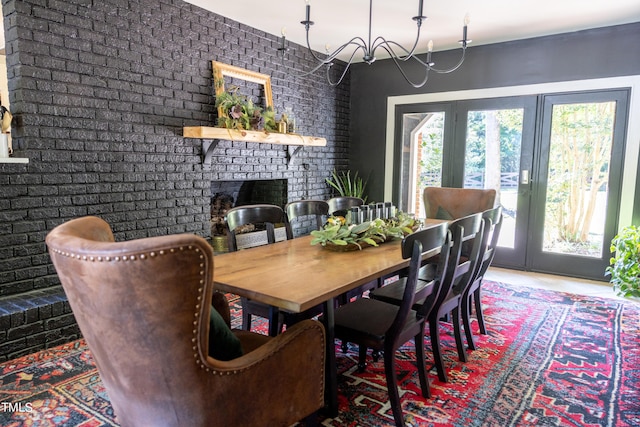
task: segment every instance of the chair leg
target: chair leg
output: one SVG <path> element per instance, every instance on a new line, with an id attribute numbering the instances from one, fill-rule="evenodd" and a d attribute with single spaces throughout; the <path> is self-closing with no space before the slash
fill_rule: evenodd
<path id="1" fill-rule="evenodd" d="M 475 304 L 476 316 L 478 321 L 479 329 L 481 334 L 486 335 L 487 333 L 482 307 L 481 296 L 481 283 L 480 285 L 473 295 L 473 299 Z"/>
<path id="2" fill-rule="evenodd" d="M 429 321 L 430 334 L 430 338 L 432 346 L 432 350 L 437 371 L 439 380 L 443 382 L 448 382 L 447 374 L 444 366 L 441 351 L 441 347 L 439 333 L 439 324 L 437 312 Z"/>
<path id="3" fill-rule="evenodd" d="M 460 302 L 461 304 L 462 320 L 464 328 L 468 346 L 470 350 L 476 350 L 475 340 L 473 334 L 471 327 L 471 312 L 470 310 L 471 300 L 473 297 L 473 293 L 468 295 L 464 295 Z"/>
<path id="4" fill-rule="evenodd" d="M 315 411 L 315 412 L 306 417 L 302 420 L 301 419 L 300 425 L 307 427 L 316 427 L 320 425 L 319 421 L 318 412 L 319 411 Z"/>
<path id="5" fill-rule="evenodd" d="M 455 307 L 452 312 L 453 320 L 454 333 L 459 360 L 463 362 L 467 362 L 467 357 L 466 350 L 464 347 L 462 340 L 461 324 L 460 319 L 460 312 L 458 307 Z"/>
<path id="6" fill-rule="evenodd" d="M 251 315 L 248 308 L 248 303 L 246 298 L 245 297 L 241 297 L 242 317 L 242 330 L 249 331 L 251 327 Z"/>
<path id="7" fill-rule="evenodd" d="M 359 345 L 359 352 L 358 371 L 360 372 L 364 372 L 366 368 L 366 363 L 367 347 L 362 345 Z"/>
<path id="8" fill-rule="evenodd" d="M 416 351 L 416 362 L 418 371 L 422 394 L 423 397 L 427 398 L 431 398 L 431 393 L 425 366 L 424 335 L 424 328 L 414 339 Z"/>
<path id="9" fill-rule="evenodd" d="M 397 384 L 397 377 L 395 369 L 395 352 L 390 348 L 385 348 L 384 355 L 384 360 L 386 377 L 388 392 L 395 423 L 397 427 L 405 427 L 404 420 Z"/>

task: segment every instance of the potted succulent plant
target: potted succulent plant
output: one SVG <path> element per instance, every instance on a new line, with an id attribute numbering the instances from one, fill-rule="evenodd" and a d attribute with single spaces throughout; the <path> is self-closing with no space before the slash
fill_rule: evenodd
<path id="1" fill-rule="evenodd" d="M 618 295 L 626 297 L 640 297 L 640 228 L 632 225 L 624 228 L 612 240 L 610 249 L 613 254 L 605 274 L 611 276 L 611 282 Z"/>
<path id="2" fill-rule="evenodd" d="M 326 179 L 327 184 L 335 189 L 340 196 L 358 197 L 363 199 L 366 204 L 367 198 L 364 194 L 367 182 L 358 176 L 357 170 L 351 177 L 351 170 L 338 172 L 334 169 L 330 177 Z"/>

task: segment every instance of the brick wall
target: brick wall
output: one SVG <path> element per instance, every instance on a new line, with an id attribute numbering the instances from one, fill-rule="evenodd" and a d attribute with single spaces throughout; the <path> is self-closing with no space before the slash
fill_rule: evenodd
<path id="1" fill-rule="evenodd" d="M 349 101 L 349 82 L 333 89 L 326 82 L 322 73 L 302 78 L 292 76 L 276 55 L 279 40 L 275 37 L 178 0 L 97 1 L 87 0 L 3 0 L 11 110 L 15 118 L 12 133 L 16 156 L 29 158 L 29 165 L 0 163 L 0 361 L 73 339 L 79 335 L 43 242 L 48 231 L 61 222 L 83 215 L 97 215 L 111 223 L 117 240 L 186 232 L 209 236 L 210 188 L 213 180 L 287 179 L 289 200 L 305 197 L 325 199 L 331 195 L 324 181 L 333 167 L 344 168 L 347 164 Z M 215 121 L 211 59 L 271 75 L 275 109 L 294 108 L 299 133 L 328 138 L 327 148 L 303 148 L 295 161 L 288 165 L 286 147 L 221 141 L 215 149 L 210 171 L 201 166 L 201 140 L 182 138 L 182 126 L 212 125 Z M 310 57 L 298 46 L 288 53 L 288 63 L 304 68 Z"/>

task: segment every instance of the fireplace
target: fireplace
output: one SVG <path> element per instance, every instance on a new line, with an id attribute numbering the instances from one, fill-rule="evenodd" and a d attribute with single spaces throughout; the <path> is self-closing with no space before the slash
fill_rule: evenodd
<path id="1" fill-rule="evenodd" d="M 254 204 L 272 204 L 284 208 L 288 200 L 288 183 L 286 179 L 275 179 L 269 180 L 225 181 L 213 181 L 211 185 L 211 233 L 215 250 L 221 252 L 227 250 L 225 213 L 233 207 Z M 238 247 L 244 246 L 248 247 L 260 244 L 262 238 L 258 230 L 250 226 L 245 230 L 248 234 L 238 241 Z M 286 237 L 283 229 L 276 229 L 276 240 L 282 240 Z M 240 240 L 246 241 L 246 245 L 242 244 Z M 257 230 L 259 233 L 250 233 Z"/>

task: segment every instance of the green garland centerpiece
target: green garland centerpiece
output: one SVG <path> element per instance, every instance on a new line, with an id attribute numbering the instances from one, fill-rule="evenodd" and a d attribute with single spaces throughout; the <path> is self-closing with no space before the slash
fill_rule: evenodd
<path id="1" fill-rule="evenodd" d="M 311 245 L 321 245 L 328 249 L 339 251 L 361 250 L 369 246 L 375 246 L 396 238 L 401 238 L 413 232 L 417 228 L 418 224 L 414 217 L 406 213 L 398 211 L 395 217 L 387 219 L 380 218 L 358 224 L 352 224 L 349 211 L 346 217 L 338 216 L 330 216 L 321 230 L 311 231 L 312 238 Z"/>

